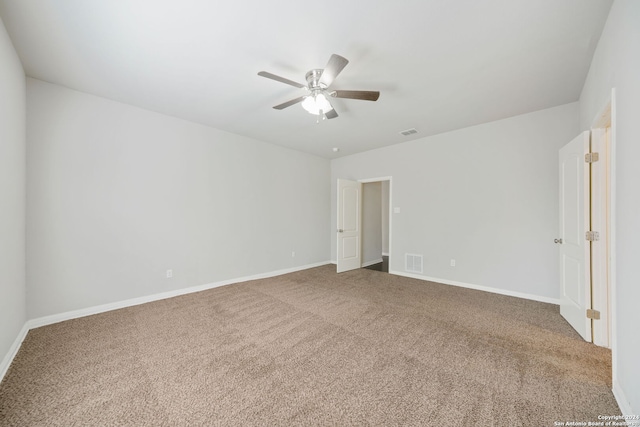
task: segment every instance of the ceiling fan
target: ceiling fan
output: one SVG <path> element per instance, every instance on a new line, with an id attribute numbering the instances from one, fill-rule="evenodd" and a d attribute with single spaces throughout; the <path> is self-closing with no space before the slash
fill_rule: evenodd
<path id="1" fill-rule="evenodd" d="M 257 75 L 267 78 L 275 80 L 295 87 L 307 90 L 307 94 L 278 105 L 272 108 L 280 110 L 298 103 L 302 103 L 302 107 L 310 113 L 330 120 L 339 116 L 329 101 L 329 97 L 375 101 L 379 98 L 380 92 L 376 91 L 344 90 L 328 90 L 333 81 L 349 62 L 346 58 L 333 53 L 324 69 L 313 69 L 306 73 L 305 77 L 307 82 L 306 86 L 296 82 L 273 74 L 265 71 L 260 71 Z"/>

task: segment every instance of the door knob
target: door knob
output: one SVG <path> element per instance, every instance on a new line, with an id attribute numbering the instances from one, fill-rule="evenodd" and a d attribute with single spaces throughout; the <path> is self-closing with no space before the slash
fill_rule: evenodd
<path id="1" fill-rule="evenodd" d="M 558 239 L 554 239 L 554 243 L 558 244 L 562 244 L 563 242 L 562 238 Z"/>
<path id="2" fill-rule="evenodd" d="M 342 232 L 345 230 L 341 229 L 336 230 L 340 233 L 344 233 Z"/>

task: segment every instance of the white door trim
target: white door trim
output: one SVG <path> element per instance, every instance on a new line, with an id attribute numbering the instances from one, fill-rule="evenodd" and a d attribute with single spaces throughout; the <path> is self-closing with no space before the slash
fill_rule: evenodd
<path id="1" fill-rule="evenodd" d="M 389 222 L 389 234 L 388 239 L 389 249 L 389 253 L 383 255 L 389 256 L 389 271 L 391 271 L 392 247 L 393 231 L 393 181 L 392 176 L 382 176 L 384 177 L 361 179 L 357 181 L 363 184 L 368 183 L 387 181 L 389 182 L 389 210 L 388 214 Z"/>
<path id="2" fill-rule="evenodd" d="M 603 180 L 608 179 L 608 198 L 604 200 L 605 206 L 601 206 L 605 213 L 608 211 L 608 238 L 606 242 L 605 257 L 608 253 L 608 268 L 594 265 L 597 269 L 606 269 L 605 273 L 608 284 L 609 313 L 607 317 L 608 323 L 608 345 L 612 351 L 612 373 L 614 388 L 617 382 L 617 344 L 616 311 L 616 191 L 616 105 L 616 89 L 612 88 L 610 97 L 603 107 L 593 119 L 591 128 L 597 135 L 599 130 L 609 128 L 607 151 L 604 156 L 608 164 L 608 173 L 602 176 Z M 593 226 L 604 230 L 607 226 L 607 218 L 603 217 L 604 222 Z M 593 263 L 607 263 L 607 258 L 595 257 Z M 595 294 L 602 293 L 602 289 L 594 289 Z M 606 186 L 606 181 L 604 184 L 601 179 L 597 184 Z M 602 282 L 596 283 L 596 287 L 600 286 Z M 598 342 L 594 342 L 598 345 L 605 345 Z M 600 147 L 595 148 L 602 151 Z"/>
<path id="3" fill-rule="evenodd" d="M 391 181 L 392 179 L 392 177 L 391 176 L 388 176 L 384 177 L 374 178 L 362 179 L 358 180 L 358 182 L 363 183 L 369 183 L 385 181 Z"/>
<path id="4" fill-rule="evenodd" d="M 609 236 L 607 200 L 608 196 L 608 156 L 607 129 L 597 128 L 591 130 L 591 151 L 599 153 L 599 160 L 591 165 L 591 228 L 599 233 L 600 239 L 591 243 L 591 252 L 592 308 L 600 312 L 600 319 L 593 321 L 593 344 L 604 347 L 610 348 L 610 334 L 609 330 L 610 320 L 610 297 L 608 271 L 608 260 Z"/>

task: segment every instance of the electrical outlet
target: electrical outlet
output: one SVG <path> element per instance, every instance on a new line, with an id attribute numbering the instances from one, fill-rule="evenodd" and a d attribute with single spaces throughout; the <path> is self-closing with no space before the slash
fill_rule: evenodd
<path id="1" fill-rule="evenodd" d="M 172 278 L 173 274 L 173 271 L 170 269 L 166 271 L 166 278 Z"/>
<path id="2" fill-rule="evenodd" d="M 296 252 L 294 251 L 291 252 L 291 256 L 293 259 L 296 255 Z"/>
<path id="3" fill-rule="evenodd" d="M 451 267 L 455 267 L 456 265 L 456 261 L 455 259 L 451 259 L 450 261 L 450 265 Z"/>

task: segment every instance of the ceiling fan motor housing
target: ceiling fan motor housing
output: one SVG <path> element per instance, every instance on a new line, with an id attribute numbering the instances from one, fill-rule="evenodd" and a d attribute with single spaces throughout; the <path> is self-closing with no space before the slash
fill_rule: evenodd
<path id="1" fill-rule="evenodd" d="M 309 90 L 318 89 L 325 89 L 326 87 L 325 85 L 320 83 L 319 81 L 323 73 L 324 69 L 313 69 L 307 72 L 305 77 L 308 85 Z"/>

